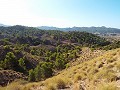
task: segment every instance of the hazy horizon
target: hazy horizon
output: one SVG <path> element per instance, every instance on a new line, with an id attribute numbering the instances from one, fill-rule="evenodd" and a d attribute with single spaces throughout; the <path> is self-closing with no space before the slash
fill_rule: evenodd
<path id="1" fill-rule="evenodd" d="M 59 28 L 66 27 L 72 27 L 76 26 L 77 27 L 93 27 L 91 26 L 97 27 L 106 26 L 104 27 L 120 28 L 120 22 L 119 24 L 120 18 L 120 9 L 119 11 L 120 5 L 120 1 L 118 0 L 58 0 L 60 1 L 56 0 L 0 0 L 1 1 L 0 6 L 0 12 L 1 10 L 0 19 L 0 23 L 7 25 L 20 25 L 36 27 L 37 26 L 46 26 L 61 27 Z"/>
<path id="2" fill-rule="evenodd" d="M 76 26 L 66 27 L 62 27 L 52 26 L 48 26 L 42 25 L 44 26 L 34 26 L 24 25 L 16 24 L 12 25 L 8 25 L 1 23 L 0 22 L 0 26 L 10 27 L 13 26 L 18 26 L 16 25 L 20 26 L 31 27 L 48 27 L 61 28 L 67 28 L 80 27 L 80 28 L 83 27 L 91 28 L 92 27 L 99 27 L 112 28 L 120 29 L 120 28 L 114 27 L 101 26 Z"/>

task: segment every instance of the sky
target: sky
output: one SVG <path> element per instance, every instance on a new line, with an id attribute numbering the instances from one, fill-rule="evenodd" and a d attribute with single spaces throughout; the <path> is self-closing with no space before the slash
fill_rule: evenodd
<path id="1" fill-rule="evenodd" d="M 80 27 L 88 27 L 95 26 L 97 27 L 102 26 L 111 27 L 120 28 L 120 0 L 0 0 L 0 23 L 8 25 L 17 25 L 32 26 L 36 27 L 37 26 L 46 26 L 65 27 L 71 27 L 75 26 Z"/>

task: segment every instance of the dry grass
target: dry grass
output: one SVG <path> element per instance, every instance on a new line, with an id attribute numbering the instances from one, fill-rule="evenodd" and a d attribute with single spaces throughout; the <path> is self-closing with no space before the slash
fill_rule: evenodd
<path id="1" fill-rule="evenodd" d="M 81 81 L 81 80 L 86 82 L 86 80 L 90 81 L 88 82 L 87 83 L 92 86 L 91 87 L 92 88 L 93 88 L 92 90 L 93 90 L 95 89 L 93 87 L 98 84 L 102 81 L 104 82 L 108 82 L 108 83 L 116 81 L 117 77 L 117 74 L 116 74 L 119 68 L 119 63 L 116 62 L 120 62 L 120 58 L 119 60 L 120 54 L 120 49 L 114 49 L 116 50 L 109 51 L 105 54 L 102 56 L 98 57 L 94 59 L 83 63 L 69 68 L 69 69 L 62 71 L 60 75 L 58 76 L 60 77 L 68 79 L 70 79 L 70 81 L 74 83 L 74 82 Z M 117 70 L 113 70 L 116 66 L 117 68 Z M 91 85 L 91 82 L 94 82 L 93 85 Z M 91 90 L 91 89 L 87 89 L 90 90 Z"/>
<path id="2" fill-rule="evenodd" d="M 35 83 L 27 84 L 23 87 L 25 88 L 26 86 L 26 88 L 30 87 L 29 88 L 33 87 L 33 89 L 31 90 L 35 90 L 34 87 L 44 87 L 42 90 L 53 90 L 62 89 L 68 87 L 70 88 L 68 89 L 79 90 L 81 88 L 86 88 L 88 90 L 117 90 L 116 82 L 118 75 L 117 77 L 117 73 L 120 73 L 120 48 L 118 49 L 117 49 L 109 51 L 103 55 L 93 59 L 89 61 L 84 62 L 78 65 L 70 67 L 60 72 L 60 74 L 51 78 L 48 79 L 42 82 L 43 86 L 40 86 L 40 84 L 41 83 L 36 83 L 39 84 L 39 85 L 33 84 Z M 28 89 L 20 89 L 23 90 L 30 90 Z M 72 88 L 74 87 L 75 89 Z M 3 90 L 5 90 L 4 88 Z M 12 90 L 14 90 L 13 88 Z"/>
<path id="3" fill-rule="evenodd" d="M 71 88 L 76 86 L 76 90 L 82 88 L 87 88 L 87 90 L 99 90 L 97 87 L 101 86 L 99 85 L 104 85 L 100 90 L 116 90 L 116 87 L 114 82 L 116 82 L 118 70 L 120 70 L 120 63 L 117 62 L 120 62 L 120 49 L 114 49 L 116 50 L 112 50 L 107 52 L 103 55 L 93 59 L 89 61 L 84 62 L 78 65 L 67 68 L 69 69 L 64 70 L 58 75 L 49 79 L 48 78 L 45 82 L 46 85 L 44 86 L 48 88 L 48 90 L 54 90 L 60 88 L 65 88 L 66 86 L 70 86 L 70 88 Z M 78 83 L 82 81 L 85 82 L 86 85 L 85 86 L 83 82 L 82 85 L 81 85 Z M 115 68 L 117 69 L 114 69 Z M 104 83 L 106 84 L 103 84 Z"/>
<path id="4" fill-rule="evenodd" d="M 65 86 L 67 86 L 69 81 L 66 79 L 58 77 L 54 77 L 56 78 L 51 78 L 46 80 L 44 83 L 44 84 L 46 88 L 46 90 L 50 90 L 63 89 L 67 87 Z"/>
<path id="5" fill-rule="evenodd" d="M 29 84 L 21 85 L 23 86 L 19 89 L 22 90 L 32 90 L 33 89 L 34 90 L 34 88 L 39 86 L 41 84 L 39 83 L 27 83 Z"/>
<path id="6" fill-rule="evenodd" d="M 97 90 L 119 90 L 115 84 L 115 82 L 111 82 L 113 83 L 104 83 L 100 84 L 97 86 Z"/>
<path id="7" fill-rule="evenodd" d="M 56 90 L 56 86 L 52 84 L 48 84 L 45 89 L 46 90 Z"/>
<path id="8" fill-rule="evenodd" d="M 22 87 L 24 87 L 22 86 L 28 82 L 21 80 L 17 80 L 15 81 L 14 81 L 6 86 L 7 87 L 0 87 L 0 90 L 21 90 Z"/>

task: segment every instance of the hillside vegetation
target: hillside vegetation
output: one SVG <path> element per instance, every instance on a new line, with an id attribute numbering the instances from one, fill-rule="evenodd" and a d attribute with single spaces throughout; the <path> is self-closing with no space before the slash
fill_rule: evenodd
<path id="1" fill-rule="evenodd" d="M 90 33 L 85 32 L 73 31 L 66 32 L 54 30 L 49 31 L 37 29 L 37 28 L 21 26 L 17 25 L 16 26 L 4 27 L 0 27 L 0 72 L 1 75 L 0 80 L 0 85 L 2 86 L 9 85 L 13 86 L 15 84 L 9 84 L 12 82 L 16 84 L 16 79 L 22 79 L 27 81 L 25 83 L 30 82 L 36 82 L 43 81 L 56 75 L 61 75 L 61 71 L 68 70 L 74 66 L 79 65 L 83 65 L 84 67 L 89 67 L 84 65 L 83 64 L 84 62 L 92 63 L 88 61 L 94 61 L 93 59 L 104 54 L 105 54 L 106 50 L 120 48 L 120 41 L 116 41 L 112 42 L 103 38 Z M 84 70 L 80 72 L 84 75 L 83 71 L 91 78 L 94 76 L 90 76 L 88 71 Z M 68 80 L 69 83 L 71 83 L 71 86 L 68 86 L 68 88 L 72 88 L 72 83 Z M 18 84 L 20 83 L 24 83 L 24 81 L 18 81 Z M 64 82 L 65 81 L 60 79 L 60 83 Z M 62 87 L 64 86 L 59 86 L 58 84 L 58 88 L 64 88 Z M 90 68 L 90 71 L 94 72 L 94 70 Z M 86 76 L 85 74 L 85 78 L 88 78 Z M 91 80 L 87 79 L 85 79 L 89 81 Z M 67 76 L 69 73 L 65 75 Z M 45 86 L 44 84 L 43 89 Z M 107 65 L 106 62 L 105 65 Z M 66 84 L 66 83 L 67 82 L 63 83 Z M 21 85 L 17 85 L 20 86 L 22 86 Z"/>
<path id="2" fill-rule="evenodd" d="M 18 86 L 17 85 L 21 85 L 21 88 L 19 87 L 20 90 L 56 90 L 60 89 L 67 90 L 119 90 L 120 88 L 120 62 L 120 47 L 119 49 L 111 50 L 106 52 L 105 54 L 88 61 L 85 62 L 75 66 L 73 66 L 60 72 L 59 74 L 43 81 L 37 83 L 21 84 L 20 83 L 16 85 L 15 84 L 14 88 Z M 10 87 L 11 87 L 11 84 L 7 86 Z M 14 85 L 14 81 L 12 84 Z M 13 90 L 15 89 L 10 89 Z"/>

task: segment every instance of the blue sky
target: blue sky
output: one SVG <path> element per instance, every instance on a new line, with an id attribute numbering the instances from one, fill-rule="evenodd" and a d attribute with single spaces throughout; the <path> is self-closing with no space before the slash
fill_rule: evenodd
<path id="1" fill-rule="evenodd" d="M 81 27 L 88 26 L 86 27 L 95 26 L 103 26 L 120 28 L 120 0 L 0 0 L 0 23 L 6 24 L 9 25 L 15 25 L 17 24 L 31 26 L 47 26 L 66 27 L 70 27 L 77 26 Z"/>

